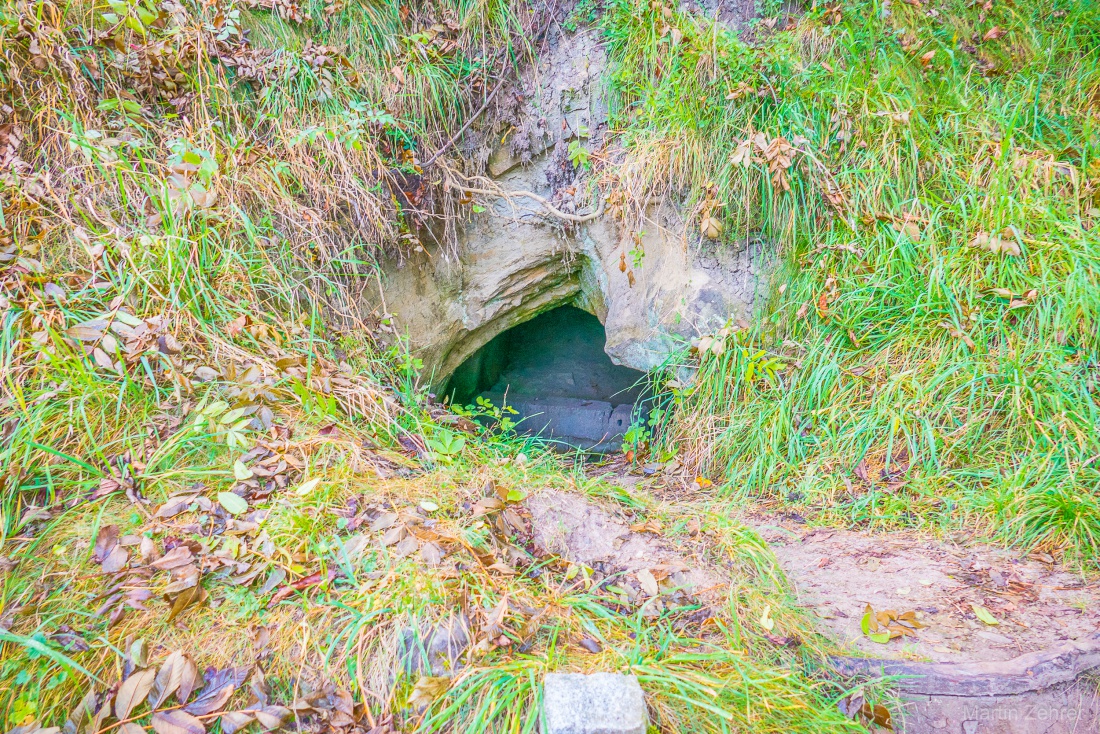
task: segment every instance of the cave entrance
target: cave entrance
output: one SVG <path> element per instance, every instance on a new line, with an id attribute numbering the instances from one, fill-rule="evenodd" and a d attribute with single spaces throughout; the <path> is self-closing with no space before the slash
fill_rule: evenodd
<path id="1" fill-rule="evenodd" d="M 454 404 L 471 405 L 479 395 L 498 407 L 507 406 L 518 412 L 511 416 L 521 433 L 539 435 L 590 451 L 616 450 L 621 446 L 623 434 L 630 428 L 636 407 L 642 397 L 644 373 L 614 364 L 604 350 L 606 334 L 603 326 L 595 316 L 573 306 L 563 306 L 547 312 L 497 335 L 458 367 L 450 378 L 445 392 Z"/>

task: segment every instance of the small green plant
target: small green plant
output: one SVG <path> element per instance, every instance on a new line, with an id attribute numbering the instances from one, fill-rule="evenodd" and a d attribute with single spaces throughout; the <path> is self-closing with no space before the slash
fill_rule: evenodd
<path id="1" fill-rule="evenodd" d="M 636 422 L 623 434 L 623 451 L 633 451 L 635 457 L 643 453 L 652 437 L 652 433 L 649 426 L 642 422 Z"/>
<path id="2" fill-rule="evenodd" d="M 483 396 L 475 396 L 475 403 L 464 406 L 452 406 L 456 413 L 474 419 L 481 418 L 488 419 L 483 422 L 492 425 L 499 434 L 506 435 L 514 432 L 517 424 L 510 416 L 518 415 L 518 411 L 505 403 L 498 407 Z"/>
<path id="3" fill-rule="evenodd" d="M 214 400 L 208 403 L 200 403 L 192 423 L 192 431 L 196 433 L 224 437 L 227 445 L 232 449 L 245 450 L 250 447 L 247 438 L 253 420 L 247 415 L 251 412 L 248 407 L 230 410 L 230 404 L 221 400 Z"/>
<path id="4" fill-rule="evenodd" d="M 120 25 L 124 25 L 144 37 L 148 31 L 159 18 L 160 12 L 154 3 L 140 0 L 109 0 L 108 4 L 112 11 L 101 14 L 102 19 L 116 30 Z"/>
<path id="5" fill-rule="evenodd" d="M 465 436 L 439 428 L 434 436 L 425 440 L 426 446 L 431 450 L 433 460 L 447 462 L 454 460 L 466 448 L 467 440 Z"/>
<path id="6" fill-rule="evenodd" d="M 569 144 L 567 152 L 567 156 L 569 160 L 575 167 L 587 170 L 591 168 L 590 153 L 579 140 L 572 140 Z"/>
<path id="7" fill-rule="evenodd" d="M 739 353 L 743 362 L 744 378 L 745 382 L 750 384 L 759 379 L 762 379 L 773 385 L 778 381 L 780 373 L 787 367 L 785 363 L 779 356 L 769 356 L 766 350 L 759 350 L 752 352 L 748 349 L 742 348 Z"/>
<path id="8" fill-rule="evenodd" d="M 576 32 L 580 25 L 593 23 L 598 19 L 598 15 L 600 8 L 600 4 L 599 0 L 582 0 L 574 4 L 568 16 L 562 25 L 570 33 Z"/>
<path id="9" fill-rule="evenodd" d="M 300 399 L 303 409 L 307 412 L 329 417 L 338 417 L 342 414 L 335 396 L 318 392 L 312 389 L 300 380 L 294 379 L 291 383 L 291 390 Z"/>

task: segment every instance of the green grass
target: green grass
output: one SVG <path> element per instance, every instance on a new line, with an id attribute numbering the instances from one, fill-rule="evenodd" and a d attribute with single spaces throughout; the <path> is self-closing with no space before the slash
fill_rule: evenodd
<path id="1" fill-rule="evenodd" d="M 779 270 L 752 327 L 724 337 L 725 353 L 704 355 L 695 384 L 668 396 L 675 408 L 664 443 L 737 495 L 783 499 L 842 522 L 877 527 L 921 526 L 980 529 L 1023 547 L 1052 550 L 1093 571 L 1100 553 L 1094 457 L 1098 455 L 1096 388 L 1100 199 L 1100 140 L 1097 113 L 1100 88 L 1100 16 L 1094 3 L 1018 3 L 982 12 L 963 1 L 937 5 L 935 19 L 912 5 L 857 1 L 840 4 L 839 21 L 824 9 L 801 16 L 792 31 L 761 28 L 751 48 L 702 18 L 676 15 L 668 22 L 683 34 L 675 45 L 653 8 L 624 2 L 608 2 L 602 20 L 616 66 L 611 80 L 627 159 L 608 174 L 627 197 L 624 222 L 634 227 L 631 203 L 654 191 L 678 198 L 695 221 L 711 210 L 724 221 L 730 247 L 747 237 L 764 236 L 781 251 Z M 767 148 L 780 138 L 794 145 L 786 161 L 754 145 L 742 156 L 737 146 L 759 132 Z M 1016 243 L 1020 254 L 996 253 L 975 238 L 989 232 Z M 869 482 L 857 476 L 861 461 L 872 468 Z M 769 358 L 783 366 L 773 375 L 762 369 Z M 876 474 L 890 461 L 895 477 Z"/>

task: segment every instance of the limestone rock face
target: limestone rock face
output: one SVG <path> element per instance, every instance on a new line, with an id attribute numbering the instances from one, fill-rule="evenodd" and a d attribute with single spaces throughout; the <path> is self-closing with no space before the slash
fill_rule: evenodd
<path id="1" fill-rule="evenodd" d="M 497 199 L 487 211 L 474 214 L 459 233 L 457 246 L 429 247 L 407 259 L 383 263 L 384 307 L 394 314 L 397 328 L 408 336 L 432 383 L 438 385 L 461 363 L 494 336 L 551 308 L 571 303 L 594 314 L 604 323 L 607 335 L 606 350 L 615 363 L 642 370 L 653 368 L 688 339 L 721 327 L 727 320 L 750 316 L 755 295 L 763 288 L 767 257 L 763 247 L 752 242 L 707 253 L 669 202 L 656 202 L 650 207 L 648 224 L 640 231 L 625 231 L 609 213 L 582 224 L 570 224 L 551 217 L 532 199 L 514 197 Z M 607 61 L 593 33 L 580 33 L 553 38 L 538 68 L 526 76 L 518 125 L 489 139 L 494 143 L 481 151 L 495 184 L 505 191 L 530 191 L 552 200 L 561 211 L 586 210 L 587 203 L 574 204 L 569 195 L 584 182 L 566 155 L 571 140 L 595 151 L 606 128 L 607 110 L 601 76 Z"/>

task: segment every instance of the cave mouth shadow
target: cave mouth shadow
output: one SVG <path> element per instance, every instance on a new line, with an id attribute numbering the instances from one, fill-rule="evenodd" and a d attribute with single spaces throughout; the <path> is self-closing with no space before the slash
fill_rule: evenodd
<path id="1" fill-rule="evenodd" d="M 607 332 L 594 315 L 573 306 L 560 306 L 497 335 L 460 365 L 449 378 L 443 391 L 454 405 L 469 405 L 482 396 L 499 409 L 505 405 L 517 412 L 509 417 L 518 423 L 517 432 L 548 438 L 565 445 L 599 453 L 620 448 L 625 433 L 638 418 L 645 393 L 645 373 L 613 363 L 604 350 Z"/>

